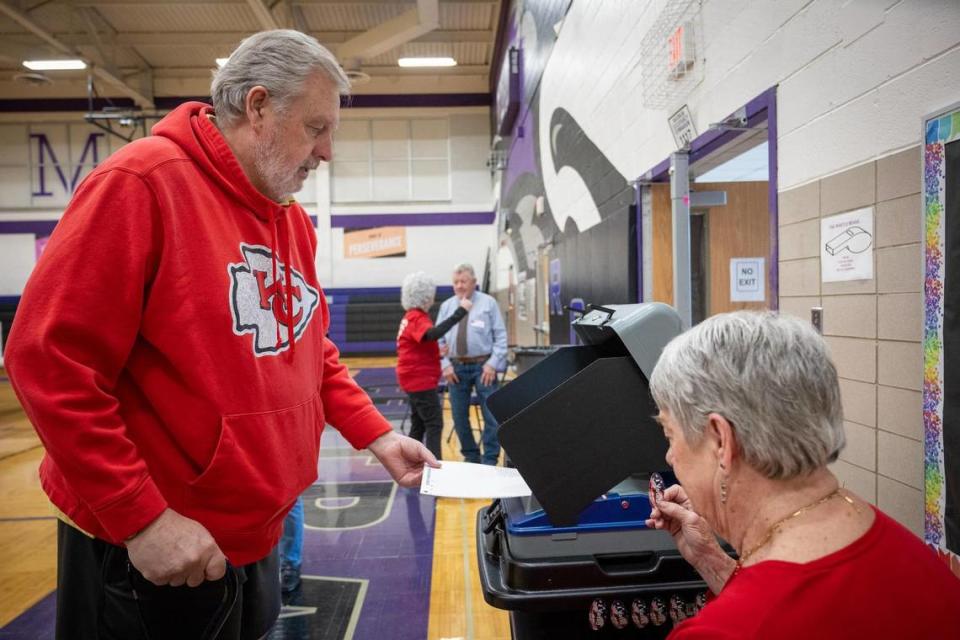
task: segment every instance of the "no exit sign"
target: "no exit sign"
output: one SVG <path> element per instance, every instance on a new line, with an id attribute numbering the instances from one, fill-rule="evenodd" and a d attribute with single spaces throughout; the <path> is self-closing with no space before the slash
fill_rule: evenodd
<path id="1" fill-rule="evenodd" d="M 753 257 L 751 258 L 731 258 L 730 263 L 730 297 L 731 301 L 765 301 L 765 272 L 764 265 L 766 260 L 762 257 Z"/>

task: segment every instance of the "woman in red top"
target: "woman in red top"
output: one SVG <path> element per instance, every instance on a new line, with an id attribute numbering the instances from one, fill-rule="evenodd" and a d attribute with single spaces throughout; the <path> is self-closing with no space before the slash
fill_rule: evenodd
<path id="1" fill-rule="evenodd" d="M 700 572 L 715 596 L 698 615 L 676 626 L 670 638 L 686 640 L 697 638 L 960 638 L 960 580 L 914 535 L 863 499 L 843 488 L 828 468 L 846 443 L 836 370 L 828 357 L 825 343 L 807 322 L 767 313 L 740 312 L 712 317 L 669 343 L 651 376 L 651 392 L 660 410 L 659 419 L 669 443 L 667 460 L 682 484 L 669 487 L 659 497 L 651 491 L 652 517 L 647 524 L 670 532 L 683 556 Z M 737 562 L 725 554 L 716 541 L 715 532 L 740 553 Z"/>
<path id="2" fill-rule="evenodd" d="M 434 302 L 436 286 L 433 280 L 422 271 L 407 275 L 402 284 L 401 304 L 407 312 L 401 322 L 397 338 L 397 376 L 400 387 L 408 394 L 411 410 L 411 437 L 424 443 L 437 459 L 441 459 L 442 411 L 437 387 L 441 372 L 439 347 L 437 341 L 464 317 L 472 306 L 472 302 L 467 298 L 463 298 L 453 315 L 434 327 L 428 312 Z"/>

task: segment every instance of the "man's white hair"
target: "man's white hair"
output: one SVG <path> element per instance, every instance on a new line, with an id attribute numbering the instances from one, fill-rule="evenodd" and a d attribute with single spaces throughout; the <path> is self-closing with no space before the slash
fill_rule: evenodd
<path id="1" fill-rule="evenodd" d="M 431 306 L 435 299 L 436 285 L 433 279 L 428 276 L 425 272 L 419 271 L 408 274 L 402 282 L 401 303 L 404 310 L 408 310 L 416 308 L 422 309 L 426 311 Z"/>
<path id="2" fill-rule="evenodd" d="M 242 118 L 245 112 L 245 102 L 248 92 L 255 86 L 265 87 L 281 112 L 300 94 L 305 80 L 317 71 L 323 71 L 333 81 L 341 95 L 348 95 L 350 88 L 349 80 L 333 54 L 313 37 L 296 30 L 279 29 L 259 32 L 243 40 L 230 56 L 224 66 L 215 72 L 211 87 L 211 96 L 218 122 L 221 126 L 230 127 Z"/>
<path id="3" fill-rule="evenodd" d="M 469 263 L 460 263 L 454 266 L 453 273 L 455 274 L 463 272 L 466 272 L 470 274 L 475 281 L 476 275 L 473 265 Z"/>

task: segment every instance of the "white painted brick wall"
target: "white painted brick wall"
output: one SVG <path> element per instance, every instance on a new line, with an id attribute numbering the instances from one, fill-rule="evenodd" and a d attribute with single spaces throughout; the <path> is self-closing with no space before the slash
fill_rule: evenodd
<path id="1" fill-rule="evenodd" d="M 772 86 L 778 85 L 779 183 L 780 190 L 807 183 L 919 143 L 921 116 L 956 101 L 960 84 L 960 4 L 955 0 L 852 0 L 704 0 L 701 13 L 705 44 L 704 80 L 686 97 L 699 133 Z M 619 2 L 574 0 L 541 84 L 540 131 L 547 131 L 554 106 L 564 106 L 626 178 L 633 179 L 667 157 L 676 147 L 667 124 L 668 111 L 643 108 L 639 43 L 663 7 L 665 0 Z M 582 210 L 591 206 L 584 189 L 561 185 L 550 160 L 549 135 L 540 134 L 546 189 L 557 217 L 583 216 L 588 226 L 595 220 Z"/>
<path id="2" fill-rule="evenodd" d="M 324 288 L 400 286 L 403 276 L 412 271 L 425 270 L 441 284 L 449 284 L 451 268 L 458 262 L 471 261 L 481 272 L 488 249 L 496 246 L 495 225 L 440 227 L 411 227 L 407 229 L 408 258 L 343 259 L 343 230 L 330 228 L 330 192 L 328 167 L 320 169 L 297 196 L 308 213 L 318 217 L 318 276 Z M 489 147 L 489 116 L 484 108 L 430 109 L 347 109 L 342 112 L 343 120 L 389 118 L 450 117 L 452 201 L 433 203 L 361 204 L 334 207 L 333 214 L 479 212 L 492 211 L 494 206 L 492 184 L 489 170 L 485 164 Z M 81 116 L 74 114 L 59 116 L 55 124 L 40 125 L 45 119 L 41 116 L 23 116 L 22 122 L 0 124 L 0 194 L 0 220 L 58 220 L 65 205 L 61 204 L 44 209 L 30 208 L 30 182 L 29 167 L 12 166 L 27 156 L 26 140 L 29 126 L 39 130 L 66 130 L 62 123 L 76 124 L 80 137 L 94 130 L 82 125 Z M 32 234 L 0 234 L 0 296 L 19 296 L 35 262 L 35 244 Z M 122 141 L 106 136 L 111 152 L 123 145 Z M 66 194 L 59 200 L 68 201 Z"/>

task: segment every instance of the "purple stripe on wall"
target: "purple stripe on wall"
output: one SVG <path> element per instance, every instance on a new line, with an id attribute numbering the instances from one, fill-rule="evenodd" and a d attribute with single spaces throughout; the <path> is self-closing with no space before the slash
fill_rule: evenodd
<path id="1" fill-rule="evenodd" d="M 433 107 L 490 106 L 492 102 L 491 93 L 464 93 L 462 94 L 397 94 L 393 95 L 379 94 L 360 94 L 341 98 L 341 106 L 347 108 Z M 51 98 L 47 99 L 0 99 L 0 112 L 52 112 L 71 111 L 86 112 L 90 110 L 87 98 Z M 170 110 L 187 101 L 211 102 L 210 96 L 196 96 L 172 97 L 168 96 L 155 98 L 156 109 L 161 111 Z M 128 109 L 138 109 L 132 100 L 124 97 L 110 98 L 98 98 L 94 100 L 94 110 L 101 110 L 108 105 Z"/>
<path id="2" fill-rule="evenodd" d="M 39 236 L 47 236 L 52 232 L 58 221 L 53 220 L 47 221 L 0 221 L 0 234 L 35 234 Z"/>
<path id="3" fill-rule="evenodd" d="M 329 296 L 334 295 L 342 296 L 359 295 L 394 295 L 399 296 L 401 292 L 401 287 L 354 287 L 352 288 L 324 288 L 324 293 Z M 452 286 L 447 285 L 437 286 L 436 298 L 439 302 L 444 296 L 448 297 L 454 294 Z"/>
<path id="4" fill-rule="evenodd" d="M 670 159 L 668 156 L 666 159 L 656 165 L 641 176 L 641 180 L 657 182 L 669 182 L 669 177 L 668 173 L 670 165 Z"/>
<path id="5" fill-rule="evenodd" d="M 468 106 L 489 106 L 491 102 L 491 95 L 484 93 L 471 93 L 469 94 L 359 94 L 341 97 L 341 107 L 346 108 L 378 108 L 401 107 L 445 107 Z M 210 96 L 196 96 L 194 97 L 171 97 L 157 98 L 155 101 L 158 109 L 172 109 L 184 102 L 190 101 L 211 102 Z"/>
<path id="6" fill-rule="evenodd" d="M 768 153 L 770 232 L 770 264 L 768 268 L 770 288 L 769 307 L 774 310 L 779 310 L 779 219 L 778 204 L 777 121 L 776 87 L 772 87 L 764 95 L 767 99 L 768 145 Z"/>
<path id="7" fill-rule="evenodd" d="M 212 103 L 210 96 L 168 96 L 166 97 L 158 97 L 153 100 L 158 110 L 172 110 L 184 103 L 189 102 L 200 102 L 208 104 Z"/>
<path id="8" fill-rule="evenodd" d="M 370 341 L 368 342 L 345 342 L 336 345 L 341 352 L 349 354 L 355 353 L 382 352 L 396 352 L 396 341 Z"/>
<path id="9" fill-rule="evenodd" d="M 66 111 L 81 111 L 85 112 L 89 110 L 89 104 L 87 98 L 51 98 L 47 99 L 0 99 L 0 112 L 43 112 Z M 110 99 L 102 98 L 96 98 L 93 105 L 95 110 L 101 110 L 105 107 L 112 106 L 131 109 L 135 108 L 134 102 L 128 98 L 119 97 Z"/>
<path id="10" fill-rule="evenodd" d="M 775 105 L 777 86 L 774 85 L 748 102 L 745 108 L 748 118 L 757 113 L 770 107 Z"/>
<path id="11" fill-rule="evenodd" d="M 634 184 L 636 215 L 635 221 L 636 227 L 636 241 L 637 245 L 636 258 L 637 290 L 637 297 L 636 301 L 640 303 L 644 302 L 643 275 L 644 254 L 643 231 L 643 220 L 642 193 L 640 185 Z"/>
<path id="12" fill-rule="evenodd" d="M 324 293 L 328 295 L 338 295 L 342 296 L 357 295 L 399 295 L 401 291 L 401 287 L 364 287 L 342 288 L 330 288 L 324 287 Z"/>
<path id="13" fill-rule="evenodd" d="M 341 101 L 342 106 L 350 108 L 419 107 L 448 107 L 471 106 L 490 106 L 492 102 L 491 93 L 465 93 L 463 94 L 420 94 L 370 95 L 358 94 Z"/>
<path id="14" fill-rule="evenodd" d="M 337 228 L 364 228 L 388 226 L 440 226 L 463 225 L 479 225 L 492 224 L 495 220 L 495 212 L 433 213 L 418 213 L 412 214 L 398 213 L 394 214 L 344 215 L 331 215 L 331 226 Z"/>
<path id="15" fill-rule="evenodd" d="M 331 317 L 343 318 L 345 322 L 346 305 L 349 301 L 349 295 L 386 295 L 399 296 L 401 292 L 401 287 L 359 287 L 357 288 L 324 288 L 324 292 L 328 299 L 335 298 L 330 306 Z M 436 287 L 436 299 L 439 303 L 455 294 L 451 285 L 441 285 Z M 0 296 L 0 304 L 18 304 L 21 296 Z M 331 327 L 331 334 L 335 331 L 335 327 Z"/>
<path id="16" fill-rule="evenodd" d="M 0 221 L 0 234 L 31 233 L 41 236 L 49 236 L 58 222 L 54 220 L 49 221 Z M 318 222 L 317 216 L 308 216 L 315 227 Z"/>

